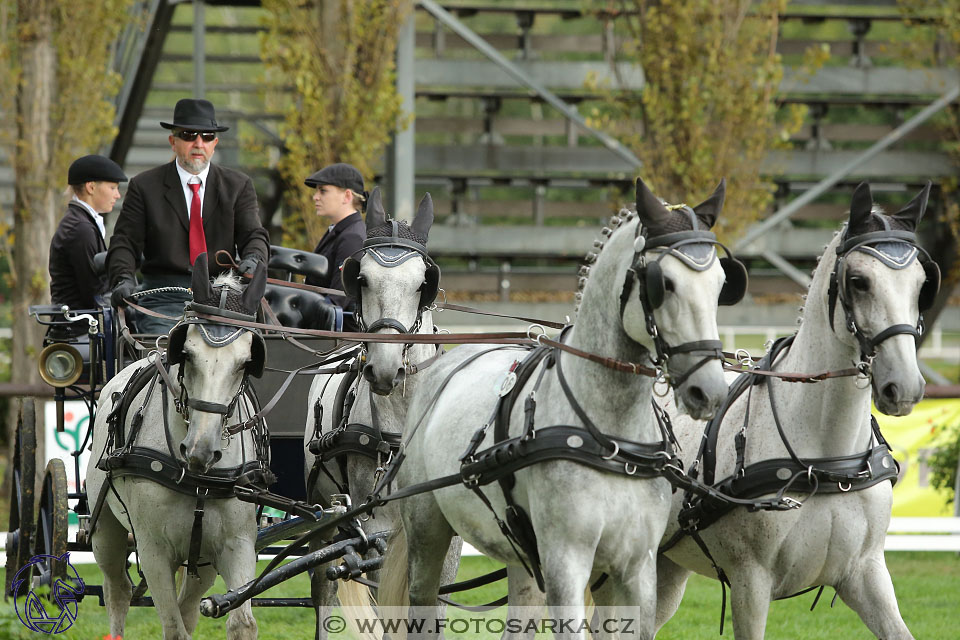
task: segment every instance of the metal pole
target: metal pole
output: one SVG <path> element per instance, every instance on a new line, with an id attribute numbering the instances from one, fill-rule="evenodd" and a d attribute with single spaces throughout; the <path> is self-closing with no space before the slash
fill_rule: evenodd
<path id="1" fill-rule="evenodd" d="M 857 157 L 762 222 L 749 229 L 741 239 L 734 244 L 734 251 L 743 250 L 754 241 L 794 214 L 802 207 L 811 202 L 862 164 L 893 144 L 941 110 L 960 96 L 960 85 L 958 85 L 888 134 Z"/>
<path id="2" fill-rule="evenodd" d="M 437 19 L 463 38 L 467 42 L 503 69 L 519 83 L 527 87 L 538 94 L 549 104 L 562 113 L 565 117 L 574 122 L 586 133 L 601 141 L 605 147 L 635 167 L 642 167 L 642 162 L 628 149 L 612 137 L 589 126 L 579 114 L 556 95 L 531 77 L 507 59 L 488 43 L 433 0 L 418 0 L 420 5 Z"/>
<path id="3" fill-rule="evenodd" d="M 194 89 L 193 93 L 195 98 L 203 98 L 205 95 L 205 4 L 204 0 L 193 0 L 194 15 L 193 26 L 193 37 L 194 43 L 193 54 L 194 76 Z"/>
<path id="4" fill-rule="evenodd" d="M 415 122 L 412 116 L 406 129 L 395 131 L 389 153 L 388 163 L 389 209 L 396 219 L 411 222 L 414 214 L 415 148 Z M 415 23 L 413 7 L 410 5 L 406 23 L 399 28 L 396 57 L 396 84 L 398 94 L 401 98 L 404 115 L 415 115 L 415 79 L 414 75 Z"/>

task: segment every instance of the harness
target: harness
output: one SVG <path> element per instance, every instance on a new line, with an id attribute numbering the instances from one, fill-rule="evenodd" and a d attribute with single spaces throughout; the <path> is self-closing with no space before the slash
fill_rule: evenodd
<path id="1" fill-rule="evenodd" d="M 189 302 L 183 320 L 171 330 L 163 357 L 153 352 L 151 364 L 136 371 L 128 380 L 124 390 L 113 394 L 113 409 L 106 419 L 108 431 L 106 446 L 96 464 L 107 476 L 107 484 L 116 493 L 113 483 L 116 478 L 135 477 L 148 479 L 176 492 L 196 498 L 187 565 L 189 575 L 197 576 L 202 533 L 205 500 L 234 498 L 238 486 L 266 487 L 275 480 L 270 468 L 269 432 L 260 414 L 259 400 L 248 382 L 248 377 L 262 375 L 266 357 L 265 343 L 258 331 L 222 324 L 197 316 L 198 312 L 234 320 L 250 320 L 256 317 L 227 309 L 228 287 L 220 287 L 220 307 Z M 176 452 L 169 422 L 169 394 L 173 394 L 174 409 L 186 424 L 190 424 L 192 412 L 214 413 L 221 416 L 221 438 L 228 446 L 234 435 L 228 423 L 244 398 L 256 415 L 243 423 L 251 432 L 255 450 L 247 452 L 244 437 L 240 436 L 241 464 L 231 467 L 215 467 L 200 473 L 190 471 Z M 186 364 L 183 348 L 187 332 L 192 325 L 205 343 L 215 349 L 230 344 L 247 332 L 253 336 L 250 362 L 246 363 L 239 389 L 227 405 L 191 397 L 183 381 Z M 138 444 L 143 422 L 143 413 L 157 389 L 161 389 L 161 401 L 166 452 Z M 101 491 L 91 517 L 91 536 L 107 494 Z M 170 366 L 180 364 L 176 383 L 170 378 Z M 140 406 L 133 411 L 134 400 L 146 388 L 146 393 Z M 132 409 L 129 434 L 124 433 Z"/>

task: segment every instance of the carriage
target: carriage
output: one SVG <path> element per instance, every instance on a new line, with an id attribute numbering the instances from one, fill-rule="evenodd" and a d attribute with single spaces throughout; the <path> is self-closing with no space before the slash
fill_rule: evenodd
<path id="1" fill-rule="evenodd" d="M 266 573 L 201 601 L 204 615 L 221 616 L 252 604 L 307 606 L 308 599 L 255 599 L 266 587 L 343 555 L 346 561 L 327 576 L 357 578 L 382 566 L 387 529 L 366 530 L 358 519 L 376 509 L 401 505 L 387 520 L 397 527 L 410 574 L 421 581 L 408 587 L 411 606 L 434 607 L 453 530 L 508 566 L 512 606 L 549 604 L 567 615 L 583 608 L 583 592 L 590 586 L 599 604 L 622 608 L 640 602 L 646 637 L 672 615 L 691 569 L 728 581 L 738 571 L 740 585 L 759 578 L 716 548 L 714 531 L 700 520 L 727 522 L 724 526 L 799 529 L 797 518 L 776 513 L 806 507 L 815 517 L 860 494 L 871 520 L 856 536 L 833 536 L 823 544 L 846 549 L 858 543 L 863 565 L 876 568 L 890 506 L 884 506 L 897 465 L 869 420 L 870 389 L 884 412 L 908 412 L 923 393 L 912 342 L 923 329 L 914 316 L 930 304 L 940 282 L 936 266 L 915 243 L 913 231 L 926 206 L 927 190 L 891 218 L 875 212 L 865 184 L 854 195 L 849 226 L 832 244 L 837 258 L 818 267 L 810 320 L 813 348 L 821 348 L 829 316 L 834 363 L 860 355 L 860 366 L 817 373 L 776 370 L 792 343 L 779 343 L 761 363 L 743 362 L 753 386 L 767 379 L 767 405 L 754 411 L 777 426 L 761 438 L 759 427 L 724 440 L 715 435 L 726 414 L 743 410 L 737 395 L 727 396 L 721 368 L 733 368 L 716 337 L 716 305 L 737 303 L 746 288 L 746 270 L 732 256 L 720 257 L 711 227 L 723 204 L 723 184 L 701 206 L 667 206 L 638 181 L 637 210 L 613 217 L 582 272 L 578 320 L 554 339 L 540 333 L 436 335 L 429 314 L 437 294 L 440 271 L 425 252 L 433 205 L 425 198 L 408 233 L 386 217 L 375 190 L 366 224 L 379 232 L 343 268 L 346 291 L 361 300 L 366 332 L 351 336 L 362 343 L 351 367 L 334 366 L 321 372 L 345 376 L 339 385 L 289 396 L 297 373 L 318 374 L 309 358 L 324 354 L 323 366 L 349 358 L 328 341 L 344 334 L 269 327 L 223 311 L 211 319 L 200 303 L 164 344 L 168 363 L 187 360 L 187 328 L 202 331 L 207 346 L 230 343 L 252 331 L 248 358 L 231 363 L 247 373 L 281 361 L 270 403 L 305 415 L 274 414 L 270 430 L 271 461 L 281 488 L 269 491 L 257 482 L 230 482 L 230 495 L 259 506 L 255 550 L 277 552 Z M 66 494 L 64 468 L 52 462 L 45 475 L 36 530 L 31 531 L 32 410 L 26 402 L 18 425 L 15 499 L 8 542 L 8 578 L 32 551 L 55 558 L 64 550 L 88 548 L 89 528 L 72 544 L 64 540 L 67 500 L 87 519 L 99 513 L 82 492 Z M 364 464 L 340 467 L 341 481 L 350 475 L 355 487 L 326 501 L 308 493 L 317 477 L 297 478 L 309 455 L 323 452 L 323 437 L 304 451 L 303 425 L 320 424 L 325 410 L 345 427 L 351 403 L 377 414 L 375 396 L 416 385 L 421 387 L 387 438 L 387 420 L 374 431 L 353 430 Z M 129 336 L 122 320 L 101 309 L 77 318 L 50 308 L 36 310 L 53 325 L 87 321 L 89 353 L 117 359 L 78 367 L 79 341 L 52 342 L 40 363 L 61 385 L 57 400 L 68 398 L 65 388 L 92 401 L 100 385 L 127 361 L 121 339 Z M 829 455 L 829 443 L 804 438 L 798 455 L 780 426 L 770 381 L 809 383 L 840 377 L 843 392 L 831 399 L 850 415 L 849 455 Z M 833 584 L 874 630 L 904 631 L 888 576 L 868 574 L 858 565 L 813 576 L 786 574 L 783 585 Z M 227 427 L 236 399 L 227 405 L 184 396 L 180 405 L 223 416 L 222 438 L 228 441 L 263 416 L 259 406 Z M 762 635 L 766 611 L 752 617 L 737 613 L 763 604 L 759 590 L 733 591 L 737 637 Z M 696 419 L 711 419 L 707 434 L 666 415 L 671 404 Z M 874 296 L 891 299 L 875 319 L 856 314 L 858 304 Z M 307 335 L 329 339 L 307 350 L 301 367 L 289 347 Z M 443 342 L 495 345 L 440 358 Z M 556 526 L 556 511 L 572 503 L 585 509 L 574 522 Z M 386 574 L 382 602 L 390 602 L 401 569 Z M 261 522 L 265 505 L 287 512 L 280 523 Z M 123 601 L 147 604 L 145 579 Z M 915 288 L 918 300 L 903 306 L 892 291 Z M 114 405 L 133 393 L 128 379 L 107 401 Z M 63 569 L 54 560 L 38 570 L 41 583 Z M 480 522 L 468 495 L 476 496 L 490 512 Z M 321 528 L 339 526 L 339 539 L 321 541 Z M 480 386 L 458 373 L 474 366 Z M 204 496 L 198 487 L 194 514 L 203 513 Z M 847 591 L 866 580 L 877 592 Z M 847 322 L 839 331 L 832 327 L 834 311 Z M 181 443 L 183 457 L 193 466 L 193 450 Z M 321 601 L 315 572 L 312 606 Z M 405 282 L 383 276 L 411 271 Z M 354 393 L 363 379 L 370 398 Z M 349 504 L 355 490 L 364 498 L 361 505 Z M 301 559 L 279 567 L 280 560 L 296 555 Z M 197 569 L 193 549 L 187 571 Z M 784 446 L 792 459 L 775 457 Z M 425 376 L 409 377 L 436 363 Z M 730 520 L 733 509 L 747 520 Z M 375 334 L 386 327 L 400 335 Z"/>

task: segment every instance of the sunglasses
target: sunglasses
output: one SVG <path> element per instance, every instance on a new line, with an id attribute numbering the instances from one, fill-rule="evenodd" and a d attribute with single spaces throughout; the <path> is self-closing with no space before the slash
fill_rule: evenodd
<path id="1" fill-rule="evenodd" d="M 174 135 L 184 141 L 193 142 L 199 135 L 204 142 L 211 142 L 217 138 L 217 133 L 213 132 L 202 132 L 182 130 L 174 134 Z"/>

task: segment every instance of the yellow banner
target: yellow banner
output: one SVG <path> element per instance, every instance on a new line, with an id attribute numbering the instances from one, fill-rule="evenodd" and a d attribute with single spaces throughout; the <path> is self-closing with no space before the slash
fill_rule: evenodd
<path id="1" fill-rule="evenodd" d="M 894 488 L 894 501 L 892 515 L 898 517 L 931 516 L 953 516 L 953 509 L 946 504 L 947 494 L 936 490 L 929 483 L 929 469 L 923 459 L 941 443 L 946 427 L 960 423 L 960 399 L 935 399 L 921 401 L 907 417 L 893 417 L 884 415 L 873 409 L 882 432 L 892 448 L 895 457 L 901 465 L 900 479 Z"/>

